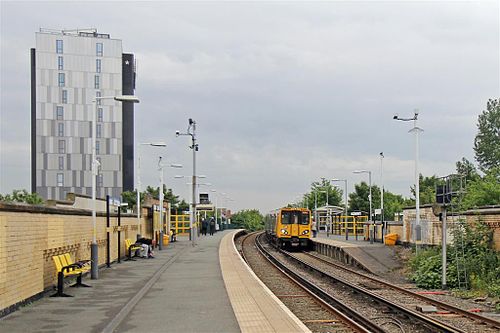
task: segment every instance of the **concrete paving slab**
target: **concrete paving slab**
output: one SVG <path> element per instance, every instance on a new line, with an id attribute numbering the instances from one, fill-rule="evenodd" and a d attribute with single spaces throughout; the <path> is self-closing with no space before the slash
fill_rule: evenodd
<path id="1" fill-rule="evenodd" d="M 65 288 L 66 292 L 76 297 L 69 298 L 55 298 L 45 297 L 26 306 L 0 320 L 0 331 L 8 332 L 103 332 L 131 300 L 155 277 L 156 281 L 145 294 L 145 299 L 132 306 L 128 315 L 118 328 L 117 332 L 144 330 L 151 332 L 238 332 L 239 328 L 224 288 L 218 262 L 218 243 L 225 232 L 220 232 L 200 239 L 197 246 L 193 248 L 188 240 L 179 236 L 179 241 L 171 244 L 162 251 L 156 251 L 156 258 L 133 261 L 124 261 L 120 264 L 113 264 L 111 268 L 100 269 L 99 280 L 92 280 L 88 277 L 84 278 L 84 282 L 90 284 L 93 288 Z"/>
<path id="2" fill-rule="evenodd" d="M 357 241 L 352 235 L 349 240 L 345 240 L 345 236 L 332 235 L 326 236 L 326 233 L 319 233 L 317 238 L 312 239 L 315 241 L 323 243 L 340 248 L 341 249 L 369 271 L 375 274 L 381 275 L 385 275 L 400 267 L 401 265 L 397 258 L 396 254 L 393 247 L 387 246 L 381 243 L 375 243 L 371 244 L 369 241 L 365 241 L 359 236 Z"/>

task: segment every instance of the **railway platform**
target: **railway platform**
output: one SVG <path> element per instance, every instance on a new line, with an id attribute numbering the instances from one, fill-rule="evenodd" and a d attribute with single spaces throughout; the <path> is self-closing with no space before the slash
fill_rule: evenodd
<path id="1" fill-rule="evenodd" d="M 369 241 L 365 241 L 359 236 L 357 241 L 354 236 L 350 236 L 346 241 L 345 236 L 337 235 L 331 235 L 327 236 L 326 232 L 319 232 L 317 238 L 312 239 L 315 243 L 324 245 L 316 246 L 317 250 L 323 254 L 339 259 L 344 262 L 353 264 L 359 266 L 372 273 L 383 276 L 400 267 L 400 264 L 396 257 L 396 254 L 393 247 L 387 246 L 381 243 L 375 243 L 371 244 Z"/>
<path id="2" fill-rule="evenodd" d="M 246 266 L 231 242 L 236 230 L 219 231 L 213 236 L 201 236 L 194 247 L 187 238 L 178 237 L 178 241 L 170 244 L 161 251 L 155 251 L 155 259 L 138 259 L 134 261 L 125 261 L 100 270 L 98 280 L 91 280 L 89 276 L 83 278 L 93 288 L 67 288 L 67 292 L 75 297 L 50 297 L 46 296 L 0 319 L 1 332 L 135 332 L 139 331 L 158 332 L 308 332 L 307 328 L 272 295 Z"/>

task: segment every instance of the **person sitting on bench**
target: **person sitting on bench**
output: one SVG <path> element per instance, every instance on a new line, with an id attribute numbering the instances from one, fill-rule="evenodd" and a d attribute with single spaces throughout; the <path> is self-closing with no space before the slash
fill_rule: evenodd
<path id="1" fill-rule="evenodd" d="M 152 240 L 147 238 L 141 238 L 137 240 L 135 244 L 140 246 L 142 247 L 141 254 L 140 256 L 143 258 L 155 258 L 153 257 L 152 246 Z"/>

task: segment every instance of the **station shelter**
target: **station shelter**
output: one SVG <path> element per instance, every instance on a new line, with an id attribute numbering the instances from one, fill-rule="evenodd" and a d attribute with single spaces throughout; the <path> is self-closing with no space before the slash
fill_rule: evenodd
<path id="1" fill-rule="evenodd" d="M 364 215 L 354 216 L 346 216 L 344 207 L 329 205 L 325 206 L 319 207 L 313 211 L 316 219 L 319 232 L 326 232 L 327 234 L 338 235 L 352 235 L 356 236 L 360 235 L 364 235 L 364 227 L 369 217 Z"/>

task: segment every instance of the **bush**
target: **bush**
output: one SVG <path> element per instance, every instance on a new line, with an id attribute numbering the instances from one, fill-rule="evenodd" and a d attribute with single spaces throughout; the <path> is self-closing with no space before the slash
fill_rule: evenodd
<path id="1" fill-rule="evenodd" d="M 492 230 L 480 221 L 472 225 L 462 223 L 454 229 L 454 243 L 448 246 L 447 257 L 447 286 L 450 288 L 459 288 L 458 268 L 466 270 L 468 287 L 473 290 L 494 297 L 500 297 L 500 254 L 491 248 L 492 242 Z M 410 259 L 411 278 L 419 287 L 432 289 L 441 287 L 442 267 L 441 247 L 434 247 L 436 248 L 424 249 L 420 251 Z"/>
<path id="2" fill-rule="evenodd" d="M 25 190 L 24 189 L 22 190 L 13 190 L 12 194 L 7 194 L 4 196 L 0 194 L 0 201 L 11 202 L 16 202 L 32 204 L 43 204 L 44 202 L 43 198 L 41 197 L 36 193 L 29 193 Z"/>

